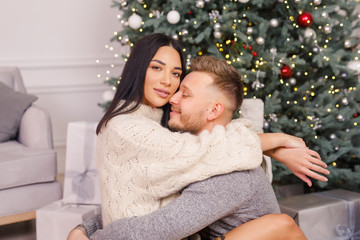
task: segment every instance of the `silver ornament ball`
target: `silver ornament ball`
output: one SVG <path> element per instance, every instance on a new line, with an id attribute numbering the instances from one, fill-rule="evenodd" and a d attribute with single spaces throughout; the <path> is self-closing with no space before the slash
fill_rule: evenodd
<path id="1" fill-rule="evenodd" d="M 337 137 L 334 133 L 330 135 L 330 139 L 332 139 L 333 140 L 337 138 Z"/>
<path id="2" fill-rule="evenodd" d="M 247 30 L 247 34 L 252 34 L 253 32 L 253 27 L 248 27 Z"/>
<path id="3" fill-rule="evenodd" d="M 171 37 L 176 40 L 180 39 L 178 38 L 178 34 L 173 34 Z"/>
<path id="4" fill-rule="evenodd" d="M 341 122 L 345 121 L 345 117 L 341 114 L 338 114 L 336 117 L 336 119 L 340 122 Z"/>
<path id="5" fill-rule="evenodd" d="M 290 78 L 289 81 L 290 85 L 294 86 L 297 82 L 295 78 Z"/>
<path id="6" fill-rule="evenodd" d="M 344 47 L 346 48 L 350 48 L 351 46 L 351 41 L 349 40 L 345 40 L 344 43 Z"/>
<path id="7" fill-rule="evenodd" d="M 326 34 L 330 34 L 332 30 L 332 27 L 330 25 L 326 25 L 325 27 L 324 25 L 324 31 Z"/>
<path id="8" fill-rule="evenodd" d="M 321 16 L 324 18 L 328 18 L 329 16 L 328 12 L 324 11 L 321 13 Z"/>
<path id="9" fill-rule="evenodd" d="M 320 5 L 321 4 L 321 0 L 314 0 L 314 4 L 316 5 Z"/>
<path id="10" fill-rule="evenodd" d="M 263 128 L 266 129 L 267 129 L 271 126 L 270 125 L 268 121 L 265 121 L 264 124 Z"/>
<path id="11" fill-rule="evenodd" d="M 197 0 L 196 3 L 196 7 L 199 8 L 203 8 L 205 6 L 205 2 L 202 0 Z"/>
<path id="12" fill-rule="evenodd" d="M 182 36 L 186 36 L 184 37 L 188 36 L 189 32 L 187 29 L 183 29 L 181 32 Z"/>
<path id="13" fill-rule="evenodd" d="M 219 31 L 221 27 L 221 24 L 219 23 L 215 23 L 213 27 L 214 31 Z"/>
<path id="14" fill-rule="evenodd" d="M 122 37 L 121 42 L 121 43 L 125 45 L 126 44 L 129 42 L 129 37 L 126 35 Z"/>
<path id="15" fill-rule="evenodd" d="M 318 54 L 320 51 L 319 47 L 313 47 L 312 50 L 313 53 Z"/>
<path id="16" fill-rule="evenodd" d="M 346 106 L 350 103 L 349 102 L 347 98 L 345 97 L 341 99 L 342 104 Z"/>

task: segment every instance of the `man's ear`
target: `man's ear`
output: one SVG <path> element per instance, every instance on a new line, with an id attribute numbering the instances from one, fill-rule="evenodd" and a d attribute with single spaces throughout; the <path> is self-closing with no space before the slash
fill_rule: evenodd
<path id="1" fill-rule="evenodd" d="M 223 103 L 219 102 L 215 102 L 211 107 L 211 108 L 208 109 L 208 120 L 211 121 L 216 119 L 221 115 L 224 110 L 224 106 Z"/>

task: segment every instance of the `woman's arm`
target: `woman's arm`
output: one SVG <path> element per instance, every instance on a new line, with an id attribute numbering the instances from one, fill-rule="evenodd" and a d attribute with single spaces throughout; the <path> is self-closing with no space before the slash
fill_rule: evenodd
<path id="1" fill-rule="evenodd" d="M 130 119 L 124 119 L 118 123 L 113 119 L 102 131 L 101 142 L 107 144 L 99 147 L 99 140 L 98 143 L 98 152 L 105 157 L 101 157 L 101 159 L 112 154 L 118 156 L 109 161 L 103 163 L 98 161 L 101 170 L 101 165 L 110 163 L 114 166 L 111 168 L 127 169 L 122 165 L 126 165 L 136 166 L 144 179 L 150 183 L 151 190 L 160 198 L 166 197 L 179 191 L 190 183 L 203 180 L 211 176 L 228 173 L 233 171 L 251 169 L 259 166 L 262 160 L 262 153 L 260 145 L 260 141 L 256 133 L 251 130 L 240 121 L 233 121 L 225 127 L 221 126 L 215 126 L 211 133 L 207 131 L 202 132 L 199 136 L 195 136 L 188 133 L 183 133 L 171 132 L 153 121 L 145 122 L 135 118 Z"/>
<path id="2" fill-rule="evenodd" d="M 264 154 L 281 162 L 285 164 L 291 172 L 302 180 L 310 186 L 312 185 L 311 180 L 306 176 L 322 181 L 327 181 L 327 178 L 319 174 L 320 173 L 327 175 L 331 173 L 326 169 L 327 165 L 321 159 L 320 155 L 316 152 L 307 148 L 277 148 L 277 149 L 264 152 Z"/>

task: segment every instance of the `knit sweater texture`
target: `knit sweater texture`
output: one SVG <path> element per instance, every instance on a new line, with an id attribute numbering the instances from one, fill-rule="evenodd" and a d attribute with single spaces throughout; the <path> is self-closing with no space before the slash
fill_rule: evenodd
<path id="1" fill-rule="evenodd" d="M 244 223 L 267 214 L 276 213 L 280 213 L 280 209 L 271 185 L 262 168 L 260 167 L 254 169 L 215 176 L 205 180 L 191 184 L 185 188 L 177 199 L 167 205 L 152 213 L 145 216 L 139 217 L 123 218 L 113 222 L 104 229 L 99 228 L 101 224 L 98 217 L 93 217 L 85 221 L 87 228 L 92 225 L 92 230 L 91 234 L 96 230 L 95 234 L 90 236 L 90 240 L 101 240 L 105 239 L 118 240 L 144 240 L 148 239 L 155 240 L 179 240 L 191 235 L 188 239 L 199 239 L 200 234 L 202 240 L 213 239 Z M 94 227 L 94 222 L 98 223 Z"/>
<path id="2" fill-rule="evenodd" d="M 158 209 L 178 197 L 179 191 L 191 183 L 203 180 L 216 175 L 242 170 L 252 169 L 260 165 L 262 160 L 262 153 L 259 139 L 256 133 L 250 129 L 248 123 L 241 120 L 233 121 L 225 127 L 221 126 L 215 126 L 211 133 L 204 131 L 197 137 L 188 133 L 173 133 L 159 124 L 163 111 L 142 104 L 137 110 L 129 114 L 124 114 L 113 117 L 101 131 L 98 136 L 97 149 L 97 166 L 99 174 L 102 204 L 103 223 L 105 227 L 110 223 L 120 218 L 146 215 Z"/>

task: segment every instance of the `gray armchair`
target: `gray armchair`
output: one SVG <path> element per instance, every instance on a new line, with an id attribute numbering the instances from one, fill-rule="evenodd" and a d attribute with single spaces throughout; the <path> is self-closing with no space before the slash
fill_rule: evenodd
<path id="1" fill-rule="evenodd" d="M 0 142 L 0 225 L 23 221 L 35 218 L 35 213 L 37 209 L 62 197 L 61 184 L 55 180 L 57 172 L 56 165 L 56 153 L 53 148 L 51 122 L 48 114 L 44 109 L 32 104 L 20 115 L 20 125 L 15 137 Z M 0 82 L 3 87 L 3 89 L 9 87 L 16 92 L 15 94 L 26 96 L 26 90 L 20 73 L 18 69 L 14 67 L 0 67 Z M 16 107 L 12 100 L 6 99 L 3 94 L 2 99 L 0 95 L 1 106 L 11 105 L 11 108 Z M 0 123 L 4 123 L 9 120 L 7 114 L 0 113 Z"/>

